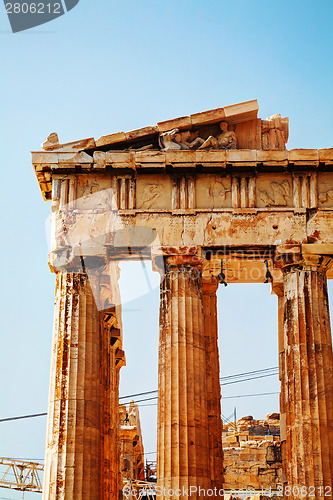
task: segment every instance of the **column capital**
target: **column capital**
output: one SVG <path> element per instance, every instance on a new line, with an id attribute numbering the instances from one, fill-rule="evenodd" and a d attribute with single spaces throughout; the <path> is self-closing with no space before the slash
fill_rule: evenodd
<path id="1" fill-rule="evenodd" d="M 327 270 L 333 265 L 333 255 L 322 253 L 324 254 L 318 253 L 321 245 L 315 245 L 313 249 L 311 244 L 307 244 L 303 245 L 277 245 L 274 258 L 274 263 L 275 267 L 281 269 L 284 274 L 293 271 L 314 271 L 326 274 Z"/>
<path id="2" fill-rule="evenodd" d="M 201 290 L 202 288 L 202 279 L 203 259 L 202 259 L 196 255 L 173 255 L 175 256 L 164 257 L 164 277 L 170 276 L 172 280 L 173 279 L 183 274 L 188 276 L 192 280 L 197 281 L 200 285 Z"/>
<path id="3" fill-rule="evenodd" d="M 204 261 L 204 254 L 201 247 L 191 246 L 185 246 L 183 247 L 160 247 L 156 254 L 151 253 L 152 265 L 153 271 L 157 271 L 163 277 L 166 272 L 173 270 L 175 271 L 178 268 L 183 269 L 192 267 L 202 270 Z"/>
<path id="4" fill-rule="evenodd" d="M 65 272 L 81 274 L 86 274 L 88 270 L 89 272 L 98 274 L 108 263 L 109 259 L 106 254 L 102 255 L 93 252 L 90 254 L 88 253 L 82 254 L 80 247 L 74 247 L 67 245 L 69 246 L 64 246 L 52 251 L 48 255 L 48 263 L 51 271 L 55 273 L 60 272 Z"/>
<path id="5" fill-rule="evenodd" d="M 183 267 L 181 266 L 190 267 L 199 267 L 201 270 L 203 266 L 203 259 L 196 255 L 175 255 L 171 256 L 168 256 L 164 258 L 165 262 L 168 266 L 175 267 Z"/>

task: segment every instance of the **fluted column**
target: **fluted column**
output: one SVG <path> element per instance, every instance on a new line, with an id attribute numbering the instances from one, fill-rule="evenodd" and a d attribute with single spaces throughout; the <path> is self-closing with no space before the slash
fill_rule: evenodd
<path id="1" fill-rule="evenodd" d="M 293 259 L 289 257 L 283 263 L 285 304 L 284 317 L 284 364 L 286 372 L 285 381 L 286 445 L 286 464 L 287 486 L 297 486 L 314 487 L 314 498 L 324 499 L 324 487 L 332 487 L 333 479 L 333 366 L 332 345 L 325 268 L 325 258 L 318 256 L 307 258 L 298 255 Z"/>
<path id="2" fill-rule="evenodd" d="M 202 285 L 203 297 L 204 324 L 205 338 L 206 362 L 207 394 L 209 437 L 210 469 L 212 488 L 216 487 L 217 491 L 222 490 L 223 486 L 223 459 L 222 436 L 221 399 L 221 390 L 219 374 L 220 372 L 219 362 L 218 341 L 217 310 L 217 298 L 216 294 L 218 286 L 218 281 L 212 277 L 204 280 Z"/>
<path id="3" fill-rule="evenodd" d="M 272 286 L 272 293 L 276 294 L 278 299 L 278 342 L 279 364 L 279 379 L 281 384 L 280 395 L 280 434 L 283 481 L 286 481 L 287 468 L 286 449 L 286 389 L 287 381 L 286 377 L 287 375 L 285 365 L 285 345 L 284 322 L 285 299 L 283 283 L 283 275 L 280 281 L 273 281 Z"/>
<path id="4" fill-rule="evenodd" d="M 206 364 L 201 273 L 197 261 L 190 257 L 167 257 L 165 261 L 165 277 L 161 284 L 159 363 L 158 437 L 158 486 L 164 490 L 161 498 L 170 499 L 180 498 L 176 491 L 193 487 L 208 489 L 210 485 L 208 422 L 206 395 Z M 191 498 L 199 498 L 198 493 L 192 490 Z M 168 490 L 174 490 L 174 495 Z"/>
<path id="5" fill-rule="evenodd" d="M 119 461 L 117 437 L 118 433 L 118 371 L 116 367 L 116 353 L 112 348 L 99 311 L 96 306 L 88 278 L 85 274 L 58 272 L 57 277 L 54 329 L 51 368 L 43 495 L 44 500 L 73 499 L 118 499 L 119 479 Z"/>

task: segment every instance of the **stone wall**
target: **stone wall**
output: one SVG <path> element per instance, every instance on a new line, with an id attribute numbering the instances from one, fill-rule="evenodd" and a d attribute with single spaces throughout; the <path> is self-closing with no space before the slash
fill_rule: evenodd
<path id="1" fill-rule="evenodd" d="M 279 413 L 267 414 L 266 420 L 256 420 L 251 416 L 244 417 L 238 420 L 235 428 L 235 424 L 231 423 L 224 425 L 222 438 L 224 454 L 224 489 L 256 489 L 269 488 L 276 489 L 278 485 L 282 485 L 282 470 L 280 436 Z"/>

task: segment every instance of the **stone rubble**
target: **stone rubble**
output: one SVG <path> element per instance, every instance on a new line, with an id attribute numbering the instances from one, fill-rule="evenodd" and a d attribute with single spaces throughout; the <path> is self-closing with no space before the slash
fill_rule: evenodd
<path id="1" fill-rule="evenodd" d="M 274 413 L 268 414 L 266 420 L 256 420 L 251 416 L 241 418 L 236 423 L 236 430 L 234 423 L 225 424 L 223 427 L 222 439 L 224 456 L 223 460 L 224 470 L 224 489 L 243 489 L 275 489 L 283 483 L 282 471 L 281 447 L 280 438 L 280 425 L 279 414 Z"/>

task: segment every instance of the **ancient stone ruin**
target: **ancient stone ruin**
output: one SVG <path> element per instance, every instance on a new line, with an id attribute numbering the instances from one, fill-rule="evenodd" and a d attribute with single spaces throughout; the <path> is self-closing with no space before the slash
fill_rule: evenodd
<path id="1" fill-rule="evenodd" d="M 284 479 L 282 471 L 282 460 L 281 451 L 279 414 L 268 414 L 266 420 L 256 420 L 251 416 L 247 416 L 240 419 L 234 424 L 233 422 L 223 425 L 222 441 L 223 449 L 224 483 L 224 489 L 237 491 L 244 490 L 269 490 L 270 488 L 275 492 L 284 483 Z"/>
<path id="2" fill-rule="evenodd" d="M 157 485 L 166 488 L 162 498 L 178 498 L 175 491 L 184 487 L 221 490 L 223 486 L 223 460 L 217 329 L 216 291 L 219 283 L 271 283 L 273 292 L 278 296 L 279 336 L 281 458 L 286 497 L 299 498 L 294 487 L 317 499 L 325 499 L 333 481 L 333 363 L 326 280 L 333 277 L 333 149 L 308 149 L 286 150 L 288 119 L 275 115 L 265 120 L 257 118 L 258 104 L 255 100 L 159 123 L 156 126 L 63 144 L 55 133 L 49 136 L 41 152 L 32 152 L 32 161 L 44 199 L 52 201 L 52 237 L 49 264 L 56 277 L 55 312 L 43 499 L 117 499 L 121 488 L 119 469 L 119 371 L 126 361 L 122 346 L 121 304 L 118 287 L 118 262 L 124 260 L 152 259 L 155 270 L 161 274 L 160 308 Z M 192 499 L 200 495 L 192 489 Z"/>
<path id="3" fill-rule="evenodd" d="M 144 449 L 143 444 L 138 406 L 131 400 L 128 410 L 125 405 L 120 405 L 119 409 L 120 439 L 120 470 L 121 478 L 145 481 Z"/>

